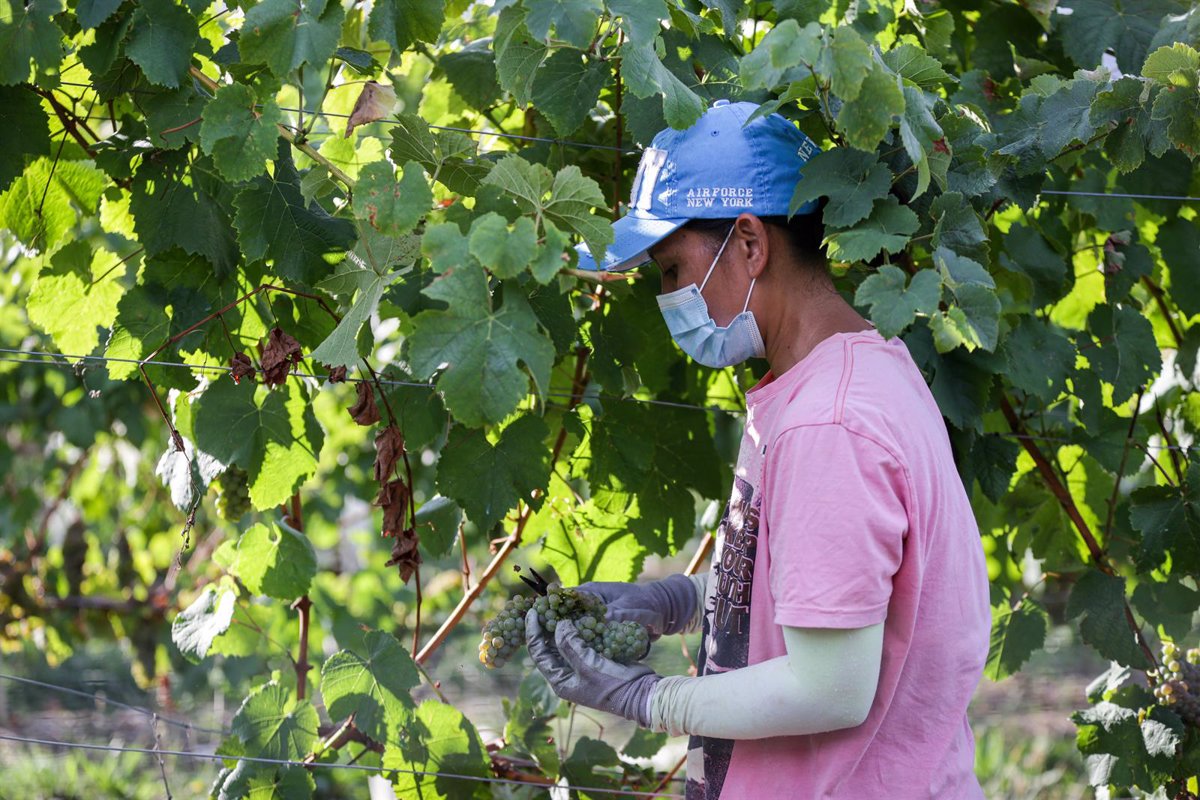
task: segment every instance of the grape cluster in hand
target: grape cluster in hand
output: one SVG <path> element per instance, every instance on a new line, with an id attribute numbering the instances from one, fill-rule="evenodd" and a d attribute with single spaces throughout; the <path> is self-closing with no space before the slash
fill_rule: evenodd
<path id="1" fill-rule="evenodd" d="M 1200 648 L 1193 648 L 1184 653 L 1173 643 L 1167 642 L 1162 647 L 1162 668 L 1157 671 L 1159 682 L 1154 691 L 1159 703 L 1168 707 L 1187 723 L 1200 728 Z"/>
<path id="2" fill-rule="evenodd" d="M 216 504 L 218 512 L 223 519 L 236 522 L 246 513 L 251 510 L 251 505 L 248 487 L 248 474 L 237 466 L 230 466 L 217 478 L 218 495 Z"/>
<path id="3" fill-rule="evenodd" d="M 513 595 L 498 616 L 484 624 L 479 649 L 479 660 L 488 668 L 502 667 L 525 642 L 525 616 L 532 607 L 542 627 L 548 634 L 553 634 L 560 620 L 571 620 L 576 626 L 581 637 L 588 646 L 605 657 L 623 664 L 629 664 L 642 658 L 648 650 L 649 636 L 647 629 L 636 622 L 605 620 L 606 606 L 599 596 L 551 584 L 545 596 L 530 599 L 519 595 Z"/>

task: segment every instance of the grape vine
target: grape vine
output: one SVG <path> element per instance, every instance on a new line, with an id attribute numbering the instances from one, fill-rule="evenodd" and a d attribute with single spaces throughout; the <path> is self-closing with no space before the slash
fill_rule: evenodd
<path id="1" fill-rule="evenodd" d="M 648 558 L 689 554 L 702 570 L 711 526 L 732 479 L 744 391 L 762 375 L 762 364 L 715 371 L 690 363 L 670 342 L 654 301 L 656 279 L 579 272 L 573 244 L 604 250 L 636 169 L 636 154 L 662 127 L 687 127 L 716 98 L 750 99 L 795 121 L 819 146 L 793 201 L 821 200 L 836 285 L 887 336 L 903 337 L 937 399 L 985 541 L 994 592 L 990 680 L 1016 673 L 1062 624 L 1113 664 L 1074 716 L 1091 783 L 1105 791 L 1186 798 L 1198 794 L 1193 613 L 1200 604 L 1196 360 L 1200 348 L 1196 153 L 1200 150 L 1200 11 L 1178 0 L 1046 2 L 847 0 L 760 3 L 708 0 L 253 2 L 138 0 L 0 0 L 0 89 L 8 146 L 0 149 L 0 406 L 4 508 L 0 512 L 0 650 L 35 647 L 56 663 L 83 640 L 119 639 L 140 682 L 168 694 L 192 672 L 247 658 L 253 675 L 226 679 L 239 698 L 213 796 L 309 798 L 328 788 L 305 765 L 362 758 L 389 775 L 399 796 L 491 796 L 483 783 L 437 781 L 436 771 L 620 790 L 660 791 L 669 779 L 620 756 L 653 756 L 664 739 L 639 735 L 621 747 L 590 737 L 548 744 L 560 706 L 531 678 L 505 706 L 506 720 L 477 727 L 454 706 L 457 663 L 498 681 L 473 660 L 485 616 L 485 666 L 518 663 L 523 599 L 502 610 L 500 577 L 515 552 L 565 583 L 637 579 Z M 559 592 L 538 611 L 550 627 L 563 608 L 603 653 L 640 658 L 641 634 L 570 606 L 581 599 Z M 297 763 L 233 762 L 235 755 Z"/>

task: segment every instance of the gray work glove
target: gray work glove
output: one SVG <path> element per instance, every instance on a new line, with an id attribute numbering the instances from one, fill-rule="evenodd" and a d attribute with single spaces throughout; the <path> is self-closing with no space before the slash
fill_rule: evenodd
<path id="1" fill-rule="evenodd" d="M 644 727 L 650 727 L 650 698 L 654 687 L 662 678 L 650 668 L 640 663 L 623 665 L 604 657 L 587 647 L 571 620 L 559 620 L 552 640 L 539 623 L 535 610 L 530 610 L 526 616 L 527 648 L 536 666 L 560 698 L 629 719 Z"/>
<path id="2" fill-rule="evenodd" d="M 577 590 L 599 595 L 607 604 L 607 619 L 638 622 L 648 629 L 653 640 L 662 635 L 680 633 L 688 626 L 696 610 L 696 591 L 691 580 L 683 574 L 674 574 L 664 579 L 642 583 L 612 582 L 590 582 L 579 585 Z"/>

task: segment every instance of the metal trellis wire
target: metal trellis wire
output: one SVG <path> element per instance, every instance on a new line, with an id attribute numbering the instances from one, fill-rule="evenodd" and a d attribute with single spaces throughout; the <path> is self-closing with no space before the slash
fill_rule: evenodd
<path id="1" fill-rule="evenodd" d="M 384 774 L 395 773 L 446 778 L 488 783 L 535 786 L 548 790 L 555 789 L 564 789 L 590 793 L 659 798 L 684 798 L 681 794 L 665 792 L 649 792 L 623 788 L 619 789 L 583 786 L 561 783 L 551 784 L 512 778 L 489 777 L 436 771 L 354 764 L 312 762 L 245 756 L 236 756 L 185 751 L 115 746 L 24 737 L 0 733 L 0 740 L 4 740 L 47 747 L 56 747 L 118 753 L 136 753 L 148 755 L 162 755 L 213 761 L 234 761 L 309 768 L 338 769 Z"/>
<path id="2" fill-rule="evenodd" d="M 229 734 L 229 730 L 205 727 L 186 721 L 176 720 L 149 709 L 69 687 L 12 675 L 0 673 L 0 678 L 19 683 L 90 699 L 99 704 L 107 704 L 142 714 L 167 724 L 189 730 L 225 735 Z"/>

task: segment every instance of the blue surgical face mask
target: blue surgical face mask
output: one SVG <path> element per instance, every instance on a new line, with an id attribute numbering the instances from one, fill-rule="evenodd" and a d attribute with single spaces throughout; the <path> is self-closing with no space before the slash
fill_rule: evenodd
<path id="1" fill-rule="evenodd" d="M 657 301 L 671 335 L 682 350 L 702 365 L 717 368 L 738 364 L 752 357 L 764 357 L 765 348 L 753 314 L 747 309 L 754 286 L 753 278 L 742 312 L 725 327 L 718 327 L 710 315 L 702 293 L 733 231 L 732 225 L 701 285 L 697 287 L 694 283 L 670 293 L 657 296 Z"/>

